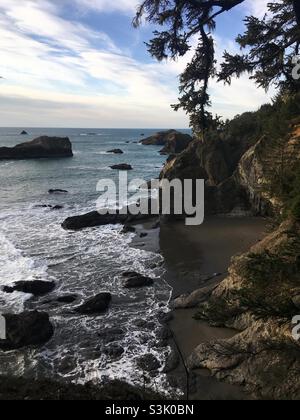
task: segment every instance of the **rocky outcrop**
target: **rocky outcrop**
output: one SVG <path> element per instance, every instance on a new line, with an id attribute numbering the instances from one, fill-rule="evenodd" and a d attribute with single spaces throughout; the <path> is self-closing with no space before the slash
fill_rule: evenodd
<path id="1" fill-rule="evenodd" d="M 87 301 L 77 308 L 74 310 L 78 313 L 86 315 L 90 315 L 99 314 L 104 312 L 108 309 L 112 299 L 112 297 L 110 293 L 101 293 L 97 295 L 87 300 Z"/>
<path id="2" fill-rule="evenodd" d="M 0 349 L 6 351 L 18 349 L 27 346 L 43 344 L 50 340 L 54 333 L 54 329 L 51 323 L 50 324 L 48 313 L 34 311 L 32 312 L 25 312 L 18 314 L 3 314 L 6 322 L 6 340 L 0 340 Z"/>
<path id="3" fill-rule="evenodd" d="M 34 208 L 47 209 L 49 209 L 55 211 L 60 210 L 64 208 L 62 205 L 54 205 L 46 204 L 42 204 L 40 205 L 35 205 Z"/>
<path id="4" fill-rule="evenodd" d="M 107 152 L 107 153 L 112 154 L 123 154 L 124 152 L 120 149 L 113 149 L 108 151 Z"/>
<path id="5" fill-rule="evenodd" d="M 80 400 L 85 401 L 140 401 L 144 400 L 147 401 L 160 400 L 164 397 L 150 390 L 133 386 L 119 381 L 107 381 L 103 384 L 93 384 L 90 382 L 83 385 L 76 385 L 70 382 L 57 382 L 49 380 L 36 380 L 32 378 L 8 377 L 0 376 L 0 401 L 14 401 L 19 400 L 23 401 L 34 400 L 51 401 L 55 400 L 64 401 L 76 401 Z"/>
<path id="6" fill-rule="evenodd" d="M 247 215 L 252 214 L 257 215 L 270 216 L 276 211 L 280 211 L 282 205 L 276 196 L 266 192 L 272 181 L 273 174 L 267 162 L 273 161 L 273 165 L 278 158 L 270 146 L 270 140 L 265 136 L 249 141 L 249 139 L 235 143 L 236 149 L 233 154 L 233 145 L 232 140 L 223 139 L 221 134 L 216 135 L 205 142 L 195 140 L 185 151 L 175 158 L 168 160 L 160 176 L 161 179 L 205 179 L 205 208 L 206 214 L 220 214 Z M 300 134 L 296 125 L 292 130 L 292 134 L 286 143 L 282 153 L 290 166 L 296 168 L 300 159 Z M 278 161 L 278 165 L 283 164 Z"/>
<path id="7" fill-rule="evenodd" d="M 71 142 L 70 142 L 69 138 L 65 138 L 51 137 L 43 136 L 29 142 L 20 144 L 12 148 L 4 147 L 0 147 L 0 159 L 5 160 L 35 159 L 46 158 L 63 158 L 72 157 L 73 155 Z"/>
<path id="8" fill-rule="evenodd" d="M 28 135 L 27 131 L 23 130 L 20 134 L 21 135 Z"/>
<path id="9" fill-rule="evenodd" d="M 41 296 L 45 294 L 49 293 L 54 290 L 55 286 L 54 282 L 41 281 L 35 280 L 37 281 L 20 281 L 16 283 L 12 286 L 4 286 L 3 291 L 7 293 L 12 293 L 16 291 L 28 294 L 31 294 L 35 296 Z"/>
<path id="10" fill-rule="evenodd" d="M 135 272 L 131 272 L 127 273 L 124 273 L 123 276 L 126 280 L 124 284 L 124 288 L 130 289 L 134 288 L 138 288 L 145 287 L 153 286 L 154 282 L 152 278 L 146 277 L 142 275 Z"/>
<path id="11" fill-rule="evenodd" d="M 206 368 L 219 379 L 242 386 L 259 398 L 285 399 L 287 398 L 300 399 L 300 383 L 297 373 L 300 368 L 300 342 L 295 340 L 292 335 L 292 318 L 298 314 L 297 299 L 300 295 L 300 267 L 299 263 L 300 247 L 300 223 L 289 219 L 245 254 L 234 258 L 227 277 L 212 293 L 208 301 L 200 304 L 197 318 L 208 321 L 212 326 L 224 326 L 233 328 L 241 332 L 231 339 L 206 343 L 196 348 L 189 359 L 189 368 Z"/>
<path id="12" fill-rule="evenodd" d="M 114 225 L 118 224 L 125 225 L 124 232 L 125 233 L 133 231 L 130 227 L 132 223 L 136 223 L 147 220 L 152 219 L 158 215 L 158 203 L 156 203 L 156 207 L 154 215 L 150 214 L 145 214 L 142 212 L 137 214 L 133 214 L 133 211 L 129 207 L 121 209 L 120 211 L 116 210 L 116 214 L 112 214 L 108 213 L 104 214 L 100 214 L 96 211 L 81 215 L 67 218 L 62 224 L 62 227 L 66 230 L 80 230 L 85 228 L 108 225 L 110 224 Z M 152 201 L 148 201 L 148 209 L 151 209 L 150 205 Z"/>
<path id="13" fill-rule="evenodd" d="M 193 139 L 190 135 L 181 133 L 175 130 L 171 130 L 163 132 L 159 132 L 152 136 L 148 138 L 144 139 L 140 141 L 141 144 L 146 145 L 164 146 L 160 153 L 164 155 L 175 154 L 180 153 L 187 148 L 190 143 L 191 143 Z"/>
<path id="14" fill-rule="evenodd" d="M 47 192 L 50 194 L 67 194 L 68 192 L 67 190 L 59 189 L 51 189 Z"/>
<path id="15" fill-rule="evenodd" d="M 115 170 L 126 171 L 133 170 L 132 166 L 128 164 L 124 164 L 126 163 L 122 164 L 118 164 L 110 166 L 111 169 Z"/>

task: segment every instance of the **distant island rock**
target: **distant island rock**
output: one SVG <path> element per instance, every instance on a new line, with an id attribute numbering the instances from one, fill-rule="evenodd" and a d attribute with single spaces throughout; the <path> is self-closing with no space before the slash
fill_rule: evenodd
<path id="1" fill-rule="evenodd" d="M 33 140 L 29 142 L 23 143 L 11 148 L 7 147 L 0 147 L 0 160 L 13 160 L 28 159 L 51 158 L 65 158 L 73 156 L 72 145 L 69 138 L 51 137 L 46 136 L 42 136 Z"/>
<path id="2" fill-rule="evenodd" d="M 22 135 L 28 135 L 28 132 L 24 130 L 19 134 Z"/>
<path id="3" fill-rule="evenodd" d="M 133 170 L 132 166 L 128 164 L 116 164 L 118 165 L 114 165 L 110 167 L 111 169 L 116 170 L 122 170 L 124 171 Z"/>
<path id="4" fill-rule="evenodd" d="M 165 131 L 159 132 L 152 136 L 147 138 L 140 141 L 141 144 L 146 145 L 164 146 L 160 153 L 163 155 L 176 154 L 180 153 L 186 149 L 193 140 L 193 139 L 190 135 L 179 132 L 175 130 Z"/>
<path id="5" fill-rule="evenodd" d="M 107 153 L 116 154 L 123 154 L 124 152 L 120 149 L 113 149 L 108 151 L 107 152 Z"/>

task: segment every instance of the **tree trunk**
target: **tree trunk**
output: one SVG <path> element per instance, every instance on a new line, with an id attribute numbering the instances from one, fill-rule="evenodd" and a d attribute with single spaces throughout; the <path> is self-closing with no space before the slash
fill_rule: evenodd
<path id="1" fill-rule="evenodd" d="M 294 9 L 296 17 L 297 22 L 300 29 L 300 0 L 293 0 Z"/>

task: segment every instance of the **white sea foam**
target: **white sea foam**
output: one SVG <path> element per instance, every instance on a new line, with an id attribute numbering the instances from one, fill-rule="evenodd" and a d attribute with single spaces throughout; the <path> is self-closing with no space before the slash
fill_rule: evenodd
<path id="1" fill-rule="evenodd" d="M 47 265 L 42 261 L 38 262 L 31 258 L 24 256 L 21 251 L 17 249 L 11 241 L 0 231 L 0 274 L 1 272 L 0 283 L 1 287 L 13 284 L 18 281 L 42 280 L 47 278 Z M 32 296 L 16 292 L 12 294 L 5 294 L 0 290 L 0 306 L 6 310 L 10 309 L 16 312 L 22 311 L 24 307 L 24 302 Z"/>

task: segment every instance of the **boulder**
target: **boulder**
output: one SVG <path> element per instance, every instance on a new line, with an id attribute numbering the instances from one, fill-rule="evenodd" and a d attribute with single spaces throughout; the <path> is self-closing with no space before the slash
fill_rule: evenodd
<path id="1" fill-rule="evenodd" d="M 81 215 L 67 218 L 62 224 L 62 227 L 67 230 L 79 230 L 84 228 L 100 226 L 109 225 L 109 224 L 114 225 L 119 224 L 127 226 L 128 224 L 141 222 L 146 220 L 153 219 L 153 214 L 142 214 L 144 213 L 132 214 L 130 207 L 124 208 L 120 210 L 121 211 L 116 210 L 116 214 L 100 214 L 96 211 Z M 147 207 L 151 209 L 150 204 L 150 200 Z M 129 231 L 133 231 L 134 230 L 128 227 Z"/>
<path id="2" fill-rule="evenodd" d="M 112 224 L 112 225 L 117 224 L 121 224 L 125 223 L 125 222 L 128 217 L 127 215 L 115 214 L 109 214 L 101 215 L 96 211 L 79 216 L 69 217 L 63 222 L 62 227 L 67 230 L 78 230 L 89 227 L 102 226 Z"/>
<path id="3" fill-rule="evenodd" d="M 69 138 L 64 138 L 42 136 L 29 142 L 23 143 L 11 148 L 7 147 L 0 147 L 0 159 L 5 160 L 32 159 L 49 158 L 64 158 L 73 156 L 72 145 Z"/>
<path id="4" fill-rule="evenodd" d="M 21 135 L 28 135 L 28 131 L 27 133 L 24 129 L 20 134 Z"/>
<path id="5" fill-rule="evenodd" d="M 125 334 L 125 331 L 120 328 L 106 328 L 98 334 L 99 338 L 106 344 L 112 343 L 119 340 L 123 339 Z"/>
<path id="6" fill-rule="evenodd" d="M 56 211 L 56 210 L 60 210 L 64 208 L 62 205 L 48 205 L 44 204 L 46 205 L 35 205 L 34 208 L 41 208 L 48 209 Z"/>
<path id="7" fill-rule="evenodd" d="M 70 294 L 72 295 L 66 295 L 58 297 L 56 300 L 58 303 L 63 303 L 70 304 L 74 302 L 78 299 L 78 296 L 74 294 Z"/>
<path id="8" fill-rule="evenodd" d="M 59 189 L 51 189 L 47 192 L 50 194 L 67 194 L 68 192 L 67 190 Z"/>
<path id="9" fill-rule="evenodd" d="M 111 303 L 112 297 L 110 293 L 101 293 L 89 299 L 84 303 L 82 305 L 75 309 L 76 312 L 81 314 L 90 315 L 102 313 L 106 311 Z"/>
<path id="10" fill-rule="evenodd" d="M 119 154 L 123 154 L 124 152 L 120 149 L 113 149 L 111 150 L 110 150 L 106 153 Z"/>
<path id="11" fill-rule="evenodd" d="M 158 370 L 161 366 L 161 364 L 155 356 L 151 354 L 146 354 L 138 359 L 137 362 L 138 365 L 141 370 L 148 372 L 158 371 Z"/>
<path id="12" fill-rule="evenodd" d="M 123 347 L 117 344 L 112 344 L 107 346 L 103 349 L 103 353 L 112 359 L 117 359 L 121 357 L 124 353 L 125 351 Z"/>
<path id="13" fill-rule="evenodd" d="M 117 164 L 110 167 L 110 168 L 114 170 L 120 170 L 124 171 L 133 170 L 132 166 L 128 164 Z"/>
<path id="14" fill-rule="evenodd" d="M 51 323 L 50 323 L 48 314 L 43 312 L 34 311 L 32 312 L 25 312 L 18 314 L 5 314 L 3 315 L 6 321 L 6 340 L 0 340 L 0 349 L 6 351 L 18 349 L 27 346 L 43 344 L 50 340 L 54 333 L 54 329 Z"/>
<path id="15" fill-rule="evenodd" d="M 128 233 L 134 233 L 136 232 L 136 228 L 132 226 L 129 225 L 125 225 L 124 228 L 123 228 L 121 233 L 125 234 Z"/>
<path id="16" fill-rule="evenodd" d="M 153 278 L 146 277 L 140 274 L 133 272 L 129 272 L 127 273 L 122 274 L 124 275 L 122 276 L 126 278 L 126 281 L 124 285 L 124 288 L 128 288 L 128 289 L 132 288 L 136 288 L 147 287 L 153 286 L 154 282 Z"/>
<path id="17" fill-rule="evenodd" d="M 28 294 L 31 294 L 35 296 L 41 296 L 45 294 L 49 293 L 54 290 L 55 286 L 55 283 L 53 282 L 40 281 L 36 280 L 37 281 L 20 281 L 16 283 L 11 287 L 9 286 L 5 286 L 2 290 L 6 293 L 12 293 L 16 291 Z"/>

